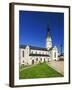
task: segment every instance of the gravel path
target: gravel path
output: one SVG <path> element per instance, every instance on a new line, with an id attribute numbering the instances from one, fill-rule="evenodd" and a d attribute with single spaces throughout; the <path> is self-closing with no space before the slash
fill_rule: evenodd
<path id="1" fill-rule="evenodd" d="M 48 65 L 63 75 L 64 75 L 64 61 L 52 61 L 48 63 Z"/>

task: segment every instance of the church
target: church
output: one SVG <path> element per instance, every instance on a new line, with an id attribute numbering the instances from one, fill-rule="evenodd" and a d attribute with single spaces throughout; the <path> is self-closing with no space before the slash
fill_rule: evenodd
<path id="1" fill-rule="evenodd" d="M 46 35 L 46 41 L 45 48 L 38 47 L 29 45 L 20 45 L 19 50 L 19 64 L 22 65 L 29 65 L 41 63 L 45 62 L 49 62 L 53 60 L 56 61 L 60 58 L 58 58 L 59 53 L 58 55 L 58 50 L 57 46 L 55 46 L 53 47 L 52 43 L 52 39 L 50 33 L 50 29 L 48 28 Z"/>

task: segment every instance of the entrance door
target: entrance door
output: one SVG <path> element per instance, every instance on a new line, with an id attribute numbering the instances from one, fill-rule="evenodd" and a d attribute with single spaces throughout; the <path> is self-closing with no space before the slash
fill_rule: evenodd
<path id="1" fill-rule="evenodd" d="M 34 60 L 32 60 L 32 64 L 34 64 Z"/>
<path id="2" fill-rule="evenodd" d="M 48 57 L 48 61 L 49 63 L 49 59 Z"/>

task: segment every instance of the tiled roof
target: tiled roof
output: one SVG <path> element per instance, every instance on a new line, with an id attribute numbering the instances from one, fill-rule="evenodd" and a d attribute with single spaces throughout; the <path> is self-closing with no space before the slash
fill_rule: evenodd
<path id="1" fill-rule="evenodd" d="M 37 50 L 49 51 L 50 51 L 54 48 L 53 47 L 48 50 L 45 48 L 33 46 L 29 45 L 30 49 Z M 20 45 L 20 49 L 21 48 L 25 49 L 27 45 Z"/>
<path id="2" fill-rule="evenodd" d="M 48 51 L 50 51 L 54 48 L 52 46 Z"/>
<path id="3" fill-rule="evenodd" d="M 36 50 L 40 50 L 49 51 L 45 48 L 43 48 L 34 46 L 30 46 L 30 49 Z"/>
<path id="4" fill-rule="evenodd" d="M 63 53 L 58 56 L 59 57 L 64 56 L 64 53 Z"/>
<path id="5" fill-rule="evenodd" d="M 20 48 L 21 48 L 25 49 L 27 45 L 20 45 L 19 49 Z"/>

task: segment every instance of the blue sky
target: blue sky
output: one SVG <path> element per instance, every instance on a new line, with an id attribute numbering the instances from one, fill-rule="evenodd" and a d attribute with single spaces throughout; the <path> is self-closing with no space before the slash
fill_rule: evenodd
<path id="1" fill-rule="evenodd" d="M 19 44 L 21 45 L 25 45 L 23 44 L 28 45 L 26 44 L 39 47 L 44 47 L 45 49 L 46 40 L 45 42 L 46 38 L 46 34 L 48 26 L 50 27 L 50 32 L 52 39 L 53 46 L 54 46 L 56 45 L 60 51 L 60 45 L 62 44 L 63 47 L 64 45 L 64 13 L 47 12 L 43 12 L 29 11 L 19 11 Z M 64 47 L 63 48 L 64 50 Z"/>

